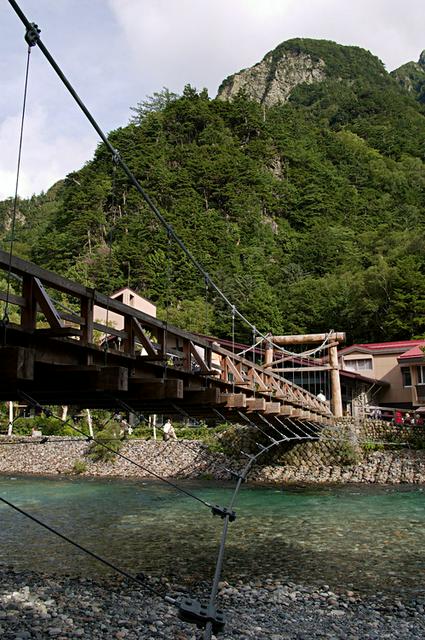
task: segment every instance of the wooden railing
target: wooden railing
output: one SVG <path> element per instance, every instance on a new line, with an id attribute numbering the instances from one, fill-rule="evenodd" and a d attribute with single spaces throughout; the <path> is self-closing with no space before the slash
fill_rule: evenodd
<path id="1" fill-rule="evenodd" d="M 106 352 L 111 356 L 120 356 L 119 364 L 128 368 L 130 378 L 138 375 L 138 367 L 153 367 L 165 370 L 173 377 L 185 376 L 202 380 L 203 386 L 219 386 L 228 406 L 272 414 L 287 415 L 298 418 L 313 416 L 330 417 L 329 405 L 321 401 L 304 389 L 286 380 L 278 373 L 223 348 L 219 344 L 167 324 L 149 315 L 106 296 L 90 288 L 13 256 L 9 265 L 9 254 L 0 250 L 0 267 L 6 278 L 9 271 L 12 276 L 13 293 L 0 292 L 0 301 L 8 301 L 10 321 L 5 333 L 14 329 L 13 343 L 18 345 L 21 334 L 64 342 L 70 348 L 85 349 L 85 361 L 79 364 L 100 365 Z M 122 320 L 122 330 L 99 321 L 95 316 L 95 308 L 103 309 L 107 318 L 109 313 L 117 314 Z M 57 357 L 48 356 L 55 365 L 70 364 L 59 348 Z M 43 360 L 44 356 L 41 352 L 34 357 Z"/>

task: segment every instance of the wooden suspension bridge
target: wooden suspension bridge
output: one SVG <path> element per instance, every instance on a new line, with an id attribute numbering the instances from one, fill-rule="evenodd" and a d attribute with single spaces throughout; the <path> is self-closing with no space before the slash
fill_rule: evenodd
<path id="1" fill-rule="evenodd" d="M 43 404 L 64 404 L 90 408 L 115 408 L 122 402 L 136 411 L 151 414 L 186 415 L 197 418 L 222 417 L 230 421 L 241 421 L 241 414 L 253 421 L 265 419 L 283 425 L 286 420 L 307 422 L 319 426 L 332 422 L 332 414 L 327 402 L 323 402 L 304 389 L 288 381 L 278 372 L 272 370 L 268 362 L 260 364 L 206 339 L 179 329 L 87 287 L 0 250 L 0 270 L 13 279 L 14 293 L 0 290 L 0 299 L 15 310 L 12 321 L 3 324 L 0 351 L 0 400 L 19 400 L 25 393 Z M 123 317 L 123 330 L 97 322 L 95 315 L 95 307 Z"/>
<path id="2" fill-rule="evenodd" d="M 233 508 L 239 489 L 257 458 L 272 447 L 284 441 L 318 439 L 320 428 L 333 422 L 333 415 L 328 403 L 286 379 L 276 366 L 271 340 L 265 340 L 264 362 L 257 362 L 255 347 L 251 359 L 235 352 L 234 341 L 230 350 L 215 342 L 172 326 L 121 302 L 14 256 L 12 240 L 10 254 L 0 250 L 0 272 L 4 271 L 7 290 L 0 293 L 5 309 L 0 327 L 0 400 L 26 400 L 39 405 L 71 405 L 83 408 L 125 408 L 129 411 L 150 414 L 184 415 L 199 418 L 218 418 L 234 422 L 246 421 L 261 430 L 264 424 L 274 428 L 275 435 L 268 434 L 268 446 L 259 444 L 259 453 L 250 456 L 242 471 L 232 472 L 236 485 L 228 508 L 200 501 L 223 519 L 223 529 L 208 606 L 186 597 L 179 601 L 166 595 L 165 600 L 178 607 L 180 618 L 205 628 L 204 639 L 208 640 L 224 626 L 223 616 L 216 606 L 228 526 L 236 517 Z M 38 26 L 27 19 L 15 0 L 8 1 L 26 28 L 28 51 L 14 211 L 16 215 L 20 157 L 25 110 L 30 48 L 37 45 L 103 141 L 111 156 L 143 198 L 155 217 L 212 287 L 235 313 L 236 309 L 212 280 L 174 231 L 99 126 L 42 42 Z M 334 414 L 339 417 L 341 409 L 336 348 L 339 336 L 330 335 L 329 362 L 319 368 L 329 370 L 332 385 Z M 61 534 L 1 497 L 1 501 L 63 538 Z M 107 319 L 120 317 L 120 328 L 110 327 Z M 95 309 L 103 310 L 104 321 L 98 322 Z M 113 567 L 137 583 L 139 578 Z M 279 337 L 280 343 L 285 345 L 285 337 Z M 110 567 L 114 566 L 95 556 Z"/>

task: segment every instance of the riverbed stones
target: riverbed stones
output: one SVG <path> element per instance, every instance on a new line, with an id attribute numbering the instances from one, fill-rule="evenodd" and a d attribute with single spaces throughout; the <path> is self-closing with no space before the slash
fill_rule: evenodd
<path id="1" fill-rule="evenodd" d="M 156 639 L 195 640 L 201 637 L 195 627 L 178 620 L 176 608 L 132 585 L 120 580 L 102 580 L 74 579 L 67 577 L 50 577 L 28 572 L 22 574 L 0 567 L 0 629 L 2 640 L 43 640 L 47 638 L 66 640 L 85 638 L 92 640 L 151 640 Z M 329 638 L 352 640 L 359 639 L 421 640 L 425 635 L 424 601 L 419 596 L 410 601 L 380 593 L 373 596 L 365 596 L 352 591 L 338 592 L 330 590 L 327 585 L 317 586 L 301 585 L 273 578 L 264 578 L 231 584 L 223 580 L 220 586 L 219 605 L 223 607 L 227 621 L 225 632 L 217 637 L 226 640 L 282 640 L 289 639 L 310 640 Z M 204 602 L 208 597 L 210 584 L 200 584 L 192 595 Z M 171 585 L 170 594 L 179 597 Z M 5 608 L 6 604 L 14 605 L 13 609 Z M 21 608 L 24 602 L 32 606 Z"/>

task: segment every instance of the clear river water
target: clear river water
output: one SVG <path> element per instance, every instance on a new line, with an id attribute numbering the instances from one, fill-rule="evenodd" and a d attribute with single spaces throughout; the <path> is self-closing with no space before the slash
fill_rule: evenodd
<path id="1" fill-rule="evenodd" d="M 273 577 L 311 585 L 328 584 L 331 588 L 352 589 L 365 593 L 376 591 L 395 592 L 401 597 L 411 597 L 424 589 L 425 567 L 425 487 L 411 486 L 386 487 L 370 485 L 311 487 L 256 487 L 245 485 L 236 504 L 237 520 L 230 525 L 223 576 L 227 580 Z M 212 577 L 223 522 L 200 503 L 161 483 L 129 480 L 106 480 L 74 478 L 40 478 L 0 476 L 0 495 L 108 560 L 133 573 L 142 572 L 196 581 Z M 11 565 L 18 569 L 98 577 L 109 570 L 0 502 L 0 565 Z M 206 482 L 181 482 L 184 487 L 210 503 L 227 506 L 232 492 L 232 485 Z"/>

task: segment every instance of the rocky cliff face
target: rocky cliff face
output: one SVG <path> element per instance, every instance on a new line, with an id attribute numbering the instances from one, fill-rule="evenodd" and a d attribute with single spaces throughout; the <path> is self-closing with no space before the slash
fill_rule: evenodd
<path id="1" fill-rule="evenodd" d="M 329 79 L 339 81 L 352 82 L 361 78 L 374 84 L 381 84 L 389 78 L 384 66 L 380 60 L 364 49 L 352 46 L 343 46 L 331 41 L 302 38 L 295 38 L 279 44 L 275 49 L 264 56 L 263 60 L 252 67 L 232 75 L 223 81 L 218 91 L 218 97 L 222 99 L 233 99 L 241 90 L 250 97 L 266 106 L 270 106 L 286 102 L 298 85 L 309 85 Z"/>
<path id="2" fill-rule="evenodd" d="M 251 98 L 267 106 L 271 106 L 286 102 L 294 88 L 303 83 L 309 84 L 322 81 L 326 77 L 324 60 L 314 58 L 308 54 L 301 51 L 283 51 L 280 57 L 276 59 L 275 51 L 268 53 L 262 61 L 250 68 L 241 71 L 225 79 L 218 90 L 218 97 L 222 99 L 231 99 L 242 90 Z"/>
<path id="3" fill-rule="evenodd" d="M 390 73 L 393 77 L 400 85 L 404 89 L 415 96 L 420 102 L 425 102 L 425 49 L 420 55 L 418 62 L 408 62 Z"/>

